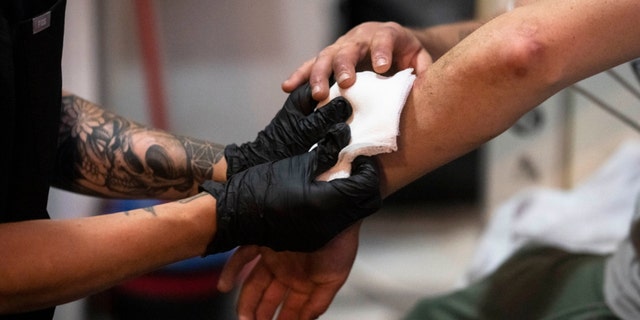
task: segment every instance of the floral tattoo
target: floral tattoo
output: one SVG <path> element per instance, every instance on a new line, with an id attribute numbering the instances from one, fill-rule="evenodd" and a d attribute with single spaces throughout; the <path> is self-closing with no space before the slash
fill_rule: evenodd
<path id="1" fill-rule="evenodd" d="M 169 198 L 182 197 L 191 193 L 197 184 L 213 177 L 213 164 L 220 159 L 224 146 L 200 140 L 170 134 L 160 130 L 149 128 L 116 115 L 78 97 L 71 95 L 64 95 L 62 101 L 62 113 L 58 149 L 56 178 L 54 184 L 63 188 L 94 195 L 114 197 L 159 197 Z"/>

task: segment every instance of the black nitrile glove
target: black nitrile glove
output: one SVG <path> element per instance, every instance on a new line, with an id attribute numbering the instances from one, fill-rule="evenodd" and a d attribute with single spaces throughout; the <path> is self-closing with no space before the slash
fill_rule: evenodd
<path id="1" fill-rule="evenodd" d="M 217 199 L 217 231 L 213 240 L 208 247 L 206 254 L 210 254 L 229 250 L 239 245 L 252 244 L 266 246 L 279 251 L 285 250 L 309 252 L 318 249 L 347 227 L 378 210 L 382 203 L 379 191 L 379 179 L 377 166 L 374 159 L 367 157 L 358 157 L 353 163 L 352 175 L 347 178 L 333 180 L 329 182 L 315 180 L 316 176 L 335 165 L 339 151 L 349 142 L 349 127 L 343 122 L 332 128 L 316 149 L 301 155 L 252 167 L 245 171 L 233 175 L 225 185 L 212 181 L 207 181 L 201 186 L 201 190 L 207 191 Z"/>
<path id="2" fill-rule="evenodd" d="M 225 147 L 224 153 L 227 163 L 227 177 L 256 165 L 286 158 L 306 152 L 316 143 L 325 136 L 327 130 L 337 123 L 346 121 L 352 112 L 350 104 L 343 98 L 339 97 L 332 100 L 326 105 L 314 112 L 318 102 L 312 98 L 309 83 L 299 87 L 290 94 L 282 108 L 266 128 L 260 132 L 255 140 L 241 145 L 231 144 Z"/>

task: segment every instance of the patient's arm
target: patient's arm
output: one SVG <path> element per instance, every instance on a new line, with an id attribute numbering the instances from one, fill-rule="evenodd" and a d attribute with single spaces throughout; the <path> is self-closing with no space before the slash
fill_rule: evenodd
<path id="1" fill-rule="evenodd" d="M 640 42 L 631 40 L 640 25 L 637 15 L 640 10 L 640 1 L 626 0 L 607 3 L 597 0 L 565 1 L 543 0 L 514 10 L 492 20 L 471 34 L 441 58 L 417 78 L 402 115 L 397 152 L 379 156 L 383 170 L 382 192 L 387 195 L 443 164 L 477 147 L 507 129 L 522 115 L 561 89 L 577 81 L 640 55 Z"/>
<path id="2" fill-rule="evenodd" d="M 378 156 L 383 170 L 381 189 L 384 195 L 388 195 L 437 167 L 477 147 L 508 128 L 520 116 L 559 90 L 579 80 L 631 59 L 640 55 L 640 41 L 634 41 L 634 34 L 640 25 L 637 15 L 640 10 L 640 0 L 622 0 L 607 2 L 599 0 L 576 0 L 570 1 L 542 0 L 536 3 L 518 8 L 491 21 L 471 34 L 425 71 L 419 74 L 402 114 L 397 152 Z M 289 261 L 288 253 L 267 252 L 262 254 L 265 262 L 251 272 L 273 277 L 281 284 L 287 285 L 294 280 L 282 271 L 283 265 L 266 261 Z M 270 291 L 262 291 L 249 302 L 241 296 L 242 313 L 246 316 L 256 315 L 256 310 L 275 310 L 263 306 L 283 302 L 282 297 Z M 323 252 L 322 259 L 333 259 L 333 270 L 348 270 L 354 259 L 338 246 L 331 252 Z M 312 300 L 293 305 L 314 315 L 322 313 L 329 305 L 314 305 Z M 311 266 L 319 256 L 307 255 L 297 258 Z M 342 241 L 357 233 L 356 226 L 333 241 Z M 230 283 L 233 272 L 226 272 L 222 287 Z M 248 287 L 259 285 L 250 278 L 243 286 Z M 308 285 L 313 285 L 313 279 L 307 278 Z M 349 271 L 342 271 L 345 280 Z"/>

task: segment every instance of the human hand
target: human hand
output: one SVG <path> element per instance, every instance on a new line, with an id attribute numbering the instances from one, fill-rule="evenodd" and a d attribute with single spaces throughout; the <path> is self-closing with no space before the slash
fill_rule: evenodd
<path id="1" fill-rule="evenodd" d="M 326 311 L 337 293 L 346 281 L 354 262 L 358 247 L 359 223 L 341 233 L 319 250 L 311 253 L 277 252 L 264 247 L 248 246 L 239 248 L 227 262 L 222 272 L 217 288 L 223 292 L 230 291 L 244 266 L 259 256 L 260 258 L 244 281 L 238 300 L 237 311 L 241 319 L 272 319 L 279 307 L 278 320 L 297 319 L 315 319 Z"/>
<path id="2" fill-rule="evenodd" d="M 313 98 L 319 101 L 326 99 L 329 93 L 329 77 L 333 74 L 339 86 L 346 89 L 356 82 L 356 68 L 361 66 L 365 70 L 372 70 L 380 74 L 397 71 L 411 67 L 418 74 L 426 70 L 431 63 L 431 58 L 418 39 L 411 30 L 393 22 L 366 22 L 355 27 L 341 37 L 333 44 L 325 48 L 314 58 L 307 61 L 294 72 L 282 85 L 282 89 L 286 92 L 290 92 L 303 83 L 308 81 L 312 89 Z"/>
<path id="3" fill-rule="evenodd" d="M 329 181 L 316 181 L 316 176 L 327 170 L 336 163 L 338 153 L 349 142 L 349 127 L 344 123 L 339 123 L 332 128 L 316 149 L 301 155 L 252 167 L 231 177 L 225 185 L 210 180 L 202 184 L 201 189 L 210 193 L 216 198 L 217 219 L 216 232 L 213 240 L 207 248 L 206 254 L 230 250 L 239 245 L 253 244 L 267 246 L 275 250 L 314 251 L 352 224 L 378 210 L 381 205 L 378 170 L 374 158 L 362 157 L 354 159 L 351 177 Z"/>
<path id="4" fill-rule="evenodd" d="M 267 162 L 279 160 L 306 152 L 325 135 L 328 129 L 337 123 L 346 121 L 352 113 L 351 106 L 345 99 L 338 97 L 314 112 L 318 102 L 312 98 L 309 84 L 307 83 L 296 88 L 289 96 L 281 109 L 266 128 L 259 133 L 255 141 L 245 143 L 241 145 L 231 144 L 225 147 L 224 153 L 227 164 L 227 179 L 234 174 L 245 170 L 253 166 Z"/>

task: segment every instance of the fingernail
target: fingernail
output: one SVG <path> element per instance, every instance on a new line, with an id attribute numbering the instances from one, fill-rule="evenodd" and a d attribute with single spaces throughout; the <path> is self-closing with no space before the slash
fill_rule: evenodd
<path id="1" fill-rule="evenodd" d="M 383 57 L 380 57 L 376 59 L 375 64 L 377 66 L 382 66 L 387 64 L 388 63 L 387 59 Z"/>
<path id="2" fill-rule="evenodd" d="M 347 80 L 351 78 L 351 76 L 347 73 L 345 72 L 340 74 L 337 80 L 338 83 L 342 83 L 342 82 Z"/>
<path id="3" fill-rule="evenodd" d="M 314 94 L 320 92 L 321 89 L 319 85 L 314 85 L 312 88 L 312 94 Z"/>

